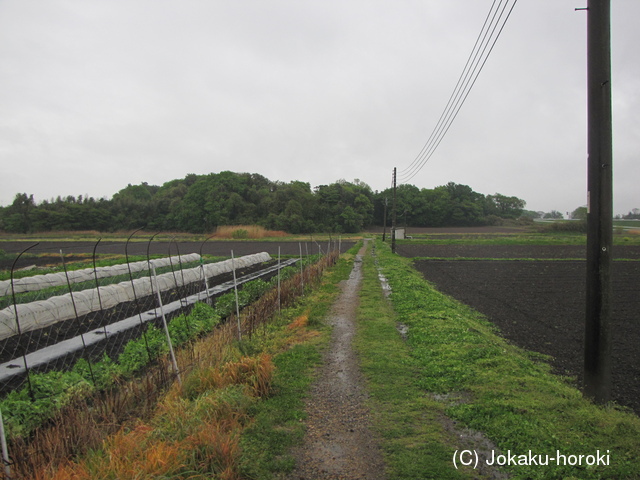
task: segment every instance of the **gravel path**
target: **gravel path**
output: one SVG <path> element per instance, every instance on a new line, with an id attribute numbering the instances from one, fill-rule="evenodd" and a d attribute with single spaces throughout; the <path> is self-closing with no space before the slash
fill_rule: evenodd
<path id="1" fill-rule="evenodd" d="M 333 307 L 328 320 L 333 328 L 331 342 L 307 402 L 307 434 L 303 443 L 292 452 L 296 460 L 296 468 L 287 478 L 291 480 L 331 479 L 352 480 L 381 480 L 385 478 L 384 471 L 385 467 L 377 438 L 370 428 L 369 412 L 365 406 L 367 395 L 355 352 L 352 347 L 352 340 L 356 330 L 355 324 L 362 273 L 362 258 L 366 248 L 366 243 L 356 257 L 353 269 L 348 280 L 342 284 L 343 291 Z"/>

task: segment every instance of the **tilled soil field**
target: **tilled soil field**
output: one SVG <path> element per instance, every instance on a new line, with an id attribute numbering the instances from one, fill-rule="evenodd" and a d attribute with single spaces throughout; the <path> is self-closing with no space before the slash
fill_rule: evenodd
<path id="1" fill-rule="evenodd" d="M 309 241 L 305 242 L 245 241 L 227 241 L 185 242 L 171 243 L 164 241 L 131 241 L 126 249 L 127 255 L 147 255 L 147 248 L 150 254 L 175 255 L 179 254 L 200 253 L 205 255 L 224 256 L 230 256 L 232 249 L 236 257 L 262 252 L 266 252 L 275 258 L 280 248 L 281 255 L 299 255 L 301 246 L 303 255 L 319 253 L 319 248 L 326 254 L 328 243 L 324 241 L 318 243 Z M 33 265 L 59 264 L 61 262 L 60 251 L 64 253 L 66 262 L 77 259 L 77 254 L 91 255 L 97 242 L 92 241 L 43 241 L 27 252 L 27 256 L 20 259 L 18 268 Z M 96 254 L 125 254 L 125 242 L 119 242 L 101 241 L 96 248 Z M 13 241 L 0 241 L 0 248 L 9 254 L 17 254 L 37 242 Z M 341 252 L 345 252 L 354 245 L 355 241 L 342 241 L 341 246 Z M 0 262 L 0 268 L 6 269 L 10 268 L 13 261 L 12 257 Z"/>
<path id="2" fill-rule="evenodd" d="M 584 257 L 584 248 L 568 246 L 542 246 L 400 245 L 397 252 L 406 257 L 479 258 L 483 260 L 415 260 L 415 267 L 442 292 L 455 298 L 485 315 L 498 327 L 505 338 L 524 348 L 552 356 L 554 369 L 559 373 L 577 378 L 578 386 L 582 382 L 585 306 L 586 265 L 584 260 L 543 260 Z M 640 302 L 638 287 L 640 280 L 640 261 L 615 261 L 612 268 L 613 298 L 612 324 L 613 334 L 613 400 L 640 413 Z M 615 258 L 640 259 L 640 247 L 615 247 Z M 538 260 L 484 260 L 485 258 L 529 258 Z"/>

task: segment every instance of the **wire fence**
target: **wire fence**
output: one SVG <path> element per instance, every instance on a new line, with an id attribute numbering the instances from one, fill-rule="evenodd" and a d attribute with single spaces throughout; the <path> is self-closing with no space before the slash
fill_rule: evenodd
<path id="1" fill-rule="evenodd" d="M 193 245 L 192 252 L 182 253 L 170 242 L 166 255 L 150 254 L 154 236 L 149 239 L 142 255 L 140 241 L 136 246 L 137 254 L 131 254 L 131 238 L 122 245 L 125 263 L 116 264 L 112 254 L 101 256 L 99 240 L 84 259 L 91 267 L 72 263 L 78 256 L 71 247 L 59 251 L 59 263 L 46 267 L 57 272 L 40 275 L 29 265 L 50 253 L 38 253 L 37 244 L 27 247 L 13 261 L 9 280 L 0 282 L 0 436 L 3 446 L 4 478 L 30 478 L 37 466 L 73 454 L 93 439 L 83 437 L 92 429 L 65 418 L 67 410 L 99 416 L 102 427 L 107 417 L 114 426 L 121 422 L 118 416 L 149 409 L 161 391 L 199 362 L 195 355 L 182 353 L 177 356 L 173 350 L 215 330 L 229 341 L 252 335 L 255 329 L 317 282 L 326 266 L 334 262 L 342 247 L 339 241 L 311 245 L 319 261 L 310 264 L 310 245 L 298 245 L 298 256 L 285 259 L 263 252 L 237 257 L 230 251 L 231 259 L 203 258 L 201 245 Z"/>

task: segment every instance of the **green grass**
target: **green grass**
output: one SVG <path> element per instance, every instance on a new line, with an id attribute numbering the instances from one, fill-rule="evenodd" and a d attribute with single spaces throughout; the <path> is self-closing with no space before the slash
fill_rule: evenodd
<path id="1" fill-rule="evenodd" d="M 452 468 L 451 461 L 455 440 L 450 432 L 446 431 L 441 421 L 444 414 L 444 406 L 427 395 L 420 382 L 420 364 L 396 330 L 396 316 L 387 300 L 383 298 L 372 256 L 366 256 L 364 263 L 364 277 L 360 300 L 356 345 L 362 369 L 366 377 L 371 398 L 370 405 L 376 428 L 382 439 L 389 479 L 452 479 L 469 478 L 462 472 Z"/>
<path id="2" fill-rule="evenodd" d="M 579 391 L 560 378 L 550 373 L 550 366 L 536 355 L 513 346 L 499 336 L 492 324 L 475 311 L 438 292 L 412 268 L 408 260 L 391 254 L 388 247 L 377 241 L 379 262 L 392 288 L 391 297 L 397 320 L 409 326 L 407 344 L 419 373 L 411 377 L 425 394 L 439 394 L 441 399 L 454 398 L 463 400 L 441 402 L 445 413 L 460 424 L 482 432 L 504 452 L 546 454 L 555 455 L 557 450 L 567 455 L 593 455 L 598 450 L 611 452 L 609 466 L 513 466 L 507 467 L 515 478 L 578 478 L 582 479 L 636 478 L 640 468 L 640 420 L 633 414 L 618 408 L 597 406 L 584 399 Z M 453 444 L 448 452 L 453 455 Z"/>
<path id="3" fill-rule="evenodd" d="M 305 434 L 303 421 L 306 417 L 303 399 L 311 382 L 311 370 L 321 359 L 317 343 L 302 345 L 297 345 L 275 358 L 276 372 L 272 383 L 275 394 L 254 406 L 250 413 L 253 417 L 253 424 L 243 432 L 241 443 L 243 453 L 241 471 L 247 478 L 258 479 L 270 479 L 274 473 L 291 471 L 294 466 L 294 458 L 287 454 L 289 448 L 300 442 Z"/>

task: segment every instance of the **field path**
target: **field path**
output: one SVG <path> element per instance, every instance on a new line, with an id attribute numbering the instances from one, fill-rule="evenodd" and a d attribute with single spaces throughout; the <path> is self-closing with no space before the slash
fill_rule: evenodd
<path id="1" fill-rule="evenodd" d="M 328 320 L 333 328 L 331 341 L 306 404 L 308 417 L 306 421 L 307 433 L 303 443 L 292 451 L 296 461 L 296 469 L 287 477 L 291 480 L 331 479 L 352 480 L 381 480 L 385 478 L 382 455 L 377 438 L 370 427 L 369 412 L 365 405 L 367 394 L 352 342 L 356 329 L 356 318 L 362 274 L 362 257 L 366 251 L 367 244 L 365 239 L 365 244 L 357 255 L 349 279 L 342 284 L 342 292 L 332 308 Z"/>

